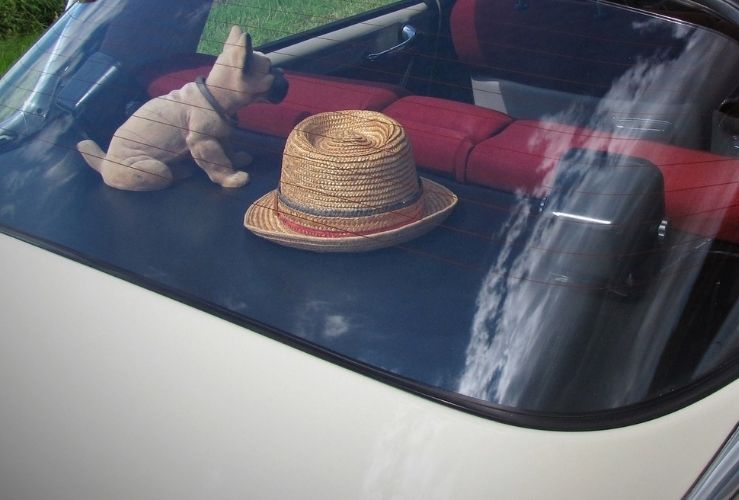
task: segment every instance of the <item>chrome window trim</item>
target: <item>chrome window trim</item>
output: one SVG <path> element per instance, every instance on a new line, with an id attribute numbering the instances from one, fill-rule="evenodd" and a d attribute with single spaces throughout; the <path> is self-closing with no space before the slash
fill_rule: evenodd
<path id="1" fill-rule="evenodd" d="M 731 435 L 686 496 L 686 500 L 730 499 L 735 498 L 739 492 L 739 425 L 737 425 Z"/>

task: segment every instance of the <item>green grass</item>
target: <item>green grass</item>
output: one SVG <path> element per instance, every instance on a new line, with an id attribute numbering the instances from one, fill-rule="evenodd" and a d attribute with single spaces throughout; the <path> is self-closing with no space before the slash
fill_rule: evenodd
<path id="1" fill-rule="evenodd" d="M 63 10 L 65 6 L 65 0 L 0 0 L 0 76 L 4 74 L 8 69 L 35 41 L 47 26 L 53 22 Z"/>
<path id="2" fill-rule="evenodd" d="M 237 24 L 252 34 L 256 46 L 376 8 L 393 3 L 397 0 L 215 0 L 209 16 L 197 52 L 216 55 L 221 52 L 223 44 L 232 25 Z M 0 75 L 4 74 L 11 65 L 23 54 L 38 37 L 40 32 L 27 34 L 12 34 L 0 39 Z"/>
<path id="3" fill-rule="evenodd" d="M 256 46 L 354 15 L 375 8 L 393 3 L 398 0 L 215 0 L 208 19 L 198 48 L 198 52 L 216 55 L 220 52 L 231 26 L 235 24 L 239 25 L 246 31 L 250 32 Z"/>
<path id="4" fill-rule="evenodd" d="M 3 75 L 9 68 L 40 36 L 40 33 L 33 33 L 17 35 L 12 35 L 6 38 L 0 40 L 0 75 Z"/>
<path id="5" fill-rule="evenodd" d="M 15 35 L 38 32 L 51 24 L 63 10 L 65 6 L 65 0 L 0 0 L 0 38 L 4 39 Z"/>

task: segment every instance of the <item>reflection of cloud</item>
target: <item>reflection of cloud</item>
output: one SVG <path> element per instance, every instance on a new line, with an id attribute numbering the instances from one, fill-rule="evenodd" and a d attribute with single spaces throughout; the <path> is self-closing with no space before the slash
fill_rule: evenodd
<path id="1" fill-rule="evenodd" d="M 457 389 L 460 393 L 506 406 L 546 411 L 571 411 L 577 409 L 605 409 L 639 401 L 648 391 L 665 346 L 680 316 L 699 268 L 694 264 L 702 259 L 700 251 L 692 256 L 693 263 L 678 269 L 668 270 L 659 276 L 659 285 L 641 297 L 622 302 L 597 290 L 585 291 L 567 286 L 568 274 L 556 275 L 559 270 L 579 270 L 593 265 L 594 259 L 539 249 L 549 249 L 560 236 L 549 218 L 539 218 L 528 231 L 521 226 L 522 215 L 514 215 L 500 234 L 507 235 L 506 246 L 484 279 L 478 294 L 464 366 Z M 665 255 L 665 261 L 678 261 L 685 258 L 678 243 L 673 255 Z M 581 235 L 584 241 L 572 243 L 585 248 L 587 238 Z M 520 244 L 518 252 L 510 250 Z"/>
<path id="2" fill-rule="evenodd" d="M 693 143 L 702 138 L 702 126 L 706 120 L 705 112 L 719 104 L 716 100 L 724 97 L 723 93 L 729 80 L 733 81 L 733 75 L 728 70 L 705 72 L 705 61 L 717 61 L 725 59 L 726 40 L 710 32 L 675 24 L 675 37 L 682 40 L 680 52 L 676 53 L 676 47 L 659 49 L 650 57 L 637 58 L 629 69 L 613 82 L 610 88 L 593 109 L 586 106 L 576 105 L 555 114 L 543 117 L 544 121 L 585 126 L 593 130 L 613 132 L 617 119 L 630 119 L 649 118 L 668 122 L 663 138 L 676 137 L 686 143 Z M 539 136 L 533 134 L 530 143 L 547 143 L 547 152 L 555 152 L 565 145 L 560 142 L 573 140 L 565 135 L 552 142 L 552 130 L 541 130 Z M 612 146 L 605 134 L 596 135 L 583 141 L 579 139 L 580 146 L 608 150 Z M 629 154 L 628 147 L 623 141 L 617 145 L 621 154 Z M 653 20 L 646 24 L 658 22 L 664 27 L 664 21 Z"/>
<path id="3" fill-rule="evenodd" d="M 517 208 L 493 240 L 505 242 L 478 292 L 464 368 L 457 385 L 460 393 L 503 405 L 550 411 L 565 400 L 568 389 L 577 397 L 578 391 L 592 383 L 588 376 L 601 377 L 597 394 L 590 394 L 600 409 L 638 401 L 648 390 L 661 354 L 679 316 L 695 276 L 696 271 L 659 276 L 661 286 L 639 304 L 632 303 L 629 310 L 639 312 L 622 325 L 623 336 L 612 342 L 610 353 L 592 330 L 594 324 L 614 314 L 609 308 L 625 308 L 605 301 L 601 295 L 567 291 L 565 287 L 552 286 L 558 282 L 557 269 L 579 267 L 587 270 L 595 261 L 552 251 L 563 238 L 550 218 L 541 217 L 531 223 L 531 203 L 519 195 Z M 708 58 L 715 60 L 725 44 L 722 39 L 709 32 L 682 28 L 675 30 L 675 37 L 685 39 L 684 50 L 674 58 L 658 53 L 651 58 L 636 61 L 630 70 L 617 79 L 595 109 L 586 115 L 582 107 L 575 107 L 544 119 L 553 122 L 586 125 L 589 129 L 613 131 L 614 117 L 671 117 L 673 132 L 690 137 L 699 118 L 689 113 L 685 117 L 686 103 L 703 103 L 709 76 L 701 63 Z M 541 127 L 532 134 L 528 147 L 544 156 L 538 168 L 549 175 L 535 195 L 542 196 L 546 185 L 551 187 L 556 159 L 572 147 L 606 151 L 628 156 L 639 141 L 611 141 L 606 134 L 575 138 L 569 133 L 560 133 Z M 595 213 L 602 213 L 613 197 L 570 192 L 568 202 L 592 208 Z M 568 248 L 587 248 L 589 235 L 582 231 L 573 233 Z M 533 276 L 553 284 L 547 285 L 520 279 Z M 579 159 L 584 167 L 592 164 L 587 153 Z M 608 185 L 604 184 L 591 192 L 608 192 Z M 638 178 L 634 176 L 635 185 L 626 188 L 639 192 Z M 594 337 L 581 336 L 590 332 Z M 682 116 L 684 122 L 673 119 Z"/>
<path id="4" fill-rule="evenodd" d="M 483 399 L 487 399 L 494 381 L 507 366 L 511 349 L 512 338 L 502 335 L 495 335 L 501 324 L 515 323 L 516 319 L 510 317 L 511 313 L 527 313 L 519 308 L 500 307 L 507 302 L 509 289 L 515 283 L 509 283 L 509 275 L 520 269 L 520 258 L 513 253 L 517 242 L 525 237 L 530 204 L 526 203 L 523 198 L 519 197 L 518 210 L 514 212 L 508 222 L 499 231 L 494 240 L 500 239 L 505 242 L 495 264 L 489 272 L 478 295 L 476 312 L 473 319 L 471 340 L 467 350 L 464 372 L 459 384 L 459 393 Z M 507 269 L 509 273 L 501 273 Z M 496 387 L 493 392 L 498 392 Z"/>
<path id="5" fill-rule="evenodd" d="M 692 138 L 697 133 L 697 126 L 705 122 L 704 112 L 713 107 L 717 98 L 716 87 L 721 85 L 722 75 L 718 72 L 704 71 L 706 60 L 720 60 L 726 44 L 724 40 L 707 31 L 693 31 L 686 40 L 686 44 L 681 54 L 674 59 L 661 61 L 641 61 L 615 83 L 602 102 L 602 108 L 597 111 L 601 117 L 616 116 L 653 116 L 658 118 L 666 116 L 672 122 L 673 134 L 678 137 Z"/>
<path id="6" fill-rule="evenodd" d="M 328 315 L 325 319 L 325 327 L 323 335 L 330 338 L 335 338 L 344 335 L 349 329 L 349 324 L 347 320 L 343 317 L 338 315 Z"/>
<path id="7" fill-rule="evenodd" d="M 541 339 L 542 326 L 560 319 L 545 316 L 552 310 L 546 307 L 548 296 L 559 292 L 558 288 L 527 282 L 521 278 L 529 276 L 546 274 L 546 269 L 540 268 L 553 262 L 541 260 L 542 254 L 535 247 L 546 247 L 546 239 L 552 236 L 549 220 L 539 219 L 532 234 L 528 225 L 531 204 L 526 199 L 520 198 L 518 211 L 513 214 L 510 221 L 500 232 L 505 244 L 500 255 L 484 280 L 477 299 L 477 309 L 473 318 L 472 333 L 466 355 L 465 368 L 459 382 L 458 391 L 463 394 L 514 407 L 521 393 L 520 386 L 529 384 L 528 377 L 541 375 L 541 365 L 537 363 L 536 357 L 542 357 L 542 344 L 547 344 L 550 349 L 558 339 Z"/>
<path id="8" fill-rule="evenodd" d="M 347 317 L 337 313 L 336 310 L 341 310 L 341 306 L 337 307 L 335 303 L 327 301 L 311 300 L 302 305 L 302 309 L 296 316 L 296 323 L 294 327 L 295 331 L 301 336 L 307 338 L 315 338 L 336 339 L 348 333 L 352 326 Z"/>
<path id="9" fill-rule="evenodd" d="M 686 37 L 696 29 L 684 23 L 674 22 L 666 23 L 664 20 L 655 18 L 647 18 L 645 19 L 632 22 L 631 27 L 633 31 L 638 32 L 645 33 L 662 31 L 667 27 L 671 28 L 673 38 L 678 39 L 682 39 Z"/>

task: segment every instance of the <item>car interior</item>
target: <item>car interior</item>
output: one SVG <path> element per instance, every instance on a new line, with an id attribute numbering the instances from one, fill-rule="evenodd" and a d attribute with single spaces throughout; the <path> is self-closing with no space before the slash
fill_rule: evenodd
<path id="1" fill-rule="evenodd" d="M 645 20 L 645 13 L 585 2 L 548 2 L 529 8 L 496 1 L 463 0 L 454 2 L 450 14 L 450 37 L 434 34 L 436 15 L 427 4 L 410 2 L 411 6 L 345 28 L 341 28 L 270 52 L 274 63 L 286 69 L 291 88 L 287 99 L 278 105 L 257 103 L 238 111 L 239 126 L 243 131 L 284 138 L 307 116 L 321 112 L 359 109 L 381 111 L 399 121 L 410 134 L 418 166 L 465 183 L 506 191 L 540 195 L 546 175 L 569 149 L 583 147 L 647 159 L 660 169 L 664 178 L 666 213 L 676 227 L 734 243 L 739 240 L 737 210 L 730 188 L 738 179 L 732 157 L 735 147 L 713 136 L 730 134 L 713 121 L 727 118 L 718 111 L 737 86 L 731 71 L 701 81 L 700 93 L 693 88 L 665 88 L 662 80 L 641 89 L 636 110 L 611 82 L 621 77 L 628 87 L 632 62 L 653 57 L 673 63 L 665 71 L 691 71 L 680 62 L 672 61 L 684 48 L 685 41 L 672 37 L 673 21 Z M 149 98 L 161 96 L 208 72 L 216 57 L 199 54 L 187 54 L 152 63 L 135 75 Z M 718 53 L 726 67 L 736 67 L 739 57 L 735 43 L 710 32 L 699 40 L 702 58 Z M 383 46 L 402 45 L 405 26 L 412 26 L 416 37 L 432 41 L 414 43 L 373 59 Z M 601 41 L 601 33 L 620 33 L 624 37 L 591 44 L 587 39 Z M 443 68 L 415 68 L 428 59 Z M 646 30 L 629 28 L 639 22 L 656 24 Z M 428 55 L 430 51 L 453 53 L 448 56 Z M 697 163 L 711 168 L 694 169 Z M 464 82 L 453 81 L 465 74 Z M 448 80 L 438 75 L 453 74 Z"/>

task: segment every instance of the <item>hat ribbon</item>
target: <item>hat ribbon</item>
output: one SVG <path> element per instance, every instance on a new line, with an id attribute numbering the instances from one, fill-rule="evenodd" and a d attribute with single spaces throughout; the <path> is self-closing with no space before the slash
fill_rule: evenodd
<path id="1" fill-rule="evenodd" d="M 366 231 L 361 231 L 325 230 L 320 230 L 305 226 L 287 218 L 282 213 L 278 212 L 277 215 L 281 223 L 293 231 L 309 236 L 325 238 L 337 238 L 361 236 L 367 236 L 397 229 L 405 226 L 414 221 L 405 220 L 395 224 L 372 230 Z"/>

